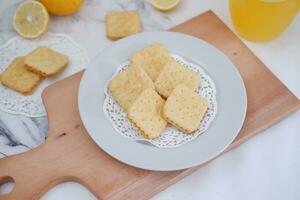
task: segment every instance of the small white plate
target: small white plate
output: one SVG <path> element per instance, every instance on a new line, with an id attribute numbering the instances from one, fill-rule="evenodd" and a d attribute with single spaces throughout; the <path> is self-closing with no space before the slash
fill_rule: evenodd
<path id="1" fill-rule="evenodd" d="M 237 70 L 227 57 L 216 48 L 204 41 L 187 35 L 171 32 L 148 32 L 134 35 L 118 41 L 112 44 L 98 55 L 91 63 L 85 72 L 81 80 L 78 101 L 80 114 L 85 127 L 92 138 L 103 150 L 113 157 L 127 164 L 140 168 L 151 170 L 165 171 L 178 170 L 199 165 L 213 158 L 219 154 L 234 140 L 242 126 L 245 118 L 247 103 L 246 91 L 242 80 Z M 133 141 L 126 138 L 117 133 L 110 122 L 105 116 L 102 109 L 103 102 L 105 97 L 103 91 L 106 83 L 112 76 L 118 66 L 128 60 L 133 53 L 153 43 L 163 43 L 171 53 L 178 55 L 191 62 L 200 64 L 213 80 L 216 85 L 217 91 L 218 113 L 208 130 L 192 141 L 176 148 L 158 148 L 152 145 Z"/>

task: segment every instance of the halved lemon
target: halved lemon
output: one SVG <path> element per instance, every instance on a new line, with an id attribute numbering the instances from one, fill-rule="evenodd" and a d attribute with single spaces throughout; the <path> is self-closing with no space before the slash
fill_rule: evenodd
<path id="1" fill-rule="evenodd" d="M 13 26 L 17 33 L 26 38 L 36 38 L 40 36 L 44 33 L 45 33 L 48 28 L 49 20 L 49 15 L 46 8 L 39 2 L 31 0 L 27 0 L 27 1 L 22 2 L 17 8 L 14 15 L 13 22 Z"/>
<path id="2" fill-rule="evenodd" d="M 180 2 L 180 0 L 151 0 L 151 2 L 152 6 L 159 10 L 164 11 L 168 11 L 174 9 Z"/>

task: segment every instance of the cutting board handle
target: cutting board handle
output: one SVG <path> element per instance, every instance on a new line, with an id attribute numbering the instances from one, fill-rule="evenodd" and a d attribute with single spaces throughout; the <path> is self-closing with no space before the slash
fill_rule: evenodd
<path id="1" fill-rule="evenodd" d="M 14 188 L 8 194 L 0 195 L 0 200 L 14 200 L 22 198 L 23 199 L 39 199 L 42 194 L 57 184 L 69 180 L 78 180 L 74 177 L 61 174 L 65 171 L 63 165 L 60 170 L 57 169 L 61 166 L 51 163 L 51 159 L 56 159 L 55 155 L 47 153 L 47 146 L 46 142 L 34 150 L 33 150 L 14 156 L 4 158 L 0 160 L 0 185 L 9 182 L 14 182 L 15 184 Z"/>
<path id="2" fill-rule="evenodd" d="M 9 194 L 0 195 L 0 200 L 6 200 L 27 199 L 34 200 L 38 199 L 46 192 L 57 184 L 67 181 L 74 181 L 82 184 L 92 191 L 97 196 L 103 189 L 96 183 L 100 183 L 102 179 L 99 176 L 91 179 L 96 174 L 103 174 L 105 169 L 101 168 L 101 164 L 106 164 L 105 161 L 113 164 L 120 165 L 118 161 L 114 161 L 109 156 L 107 160 L 93 161 L 98 156 L 103 154 L 98 146 L 96 146 L 87 134 L 83 133 L 84 127 L 79 123 L 74 123 L 72 126 L 68 125 L 56 129 L 55 133 L 49 132 L 49 136 L 45 142 L 33 150 L 9 157 L 7 157 L 0 159 L 0 185 L 7 182 L 14 182 L 15 186 Z"/>

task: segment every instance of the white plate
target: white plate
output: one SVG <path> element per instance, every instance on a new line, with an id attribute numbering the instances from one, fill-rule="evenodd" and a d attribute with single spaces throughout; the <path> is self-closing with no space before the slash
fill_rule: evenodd
<path id="1" fill-rule="evenodd" d="M 246 112 L 247 102 L 246 91 L 242 80 L 237 70 L 227 57 L 217 49 L 208 43 L 196 38 L 183 34 L 171 32 L 147 32 L 128 37 L 112 44 L 98 55 L 91 63 L 85 72 L 81 80 L 78 101 L 80 114 L 85 127 L 92 138 L 103 150 L 113 157 L 127 164 L 140 168 L 152 170 L 165 171 L 177 170 L 192 167 L 203 163 L 213 158 L 222 152 L 234 139 L 237 135 L 243 124 Z M 126 138 L 117 133 L 110 122 L 105 116 L 103 112 L 102 107 L 104 100 L 104 95 L 103 91 L 106 83 L 112 76 L 118 66 L 128 60 L 132 54 L 140 49 L 154 43 L 163 43 L 171 53 L 176 54 L 191 62 L 200 64 L 216 84 L 217 91 L 218 113 L 208 130 L 192 141 L 186 144 L 176 148 L 169 148 L 165 149 L 146 144 L 133 141 Z"/>

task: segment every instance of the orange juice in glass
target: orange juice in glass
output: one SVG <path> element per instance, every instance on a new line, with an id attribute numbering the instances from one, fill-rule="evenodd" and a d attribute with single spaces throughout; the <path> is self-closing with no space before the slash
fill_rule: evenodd
<path id="1" fill-rule="evenodd" d="M 241 36 L 251 41 L 260 42 L 271 40 L 275 38 L 281 34 L 291 22 L 296 15 L 300 8 L 300 0 L 230 0 L 230 10 L 233 23 Z"/>

